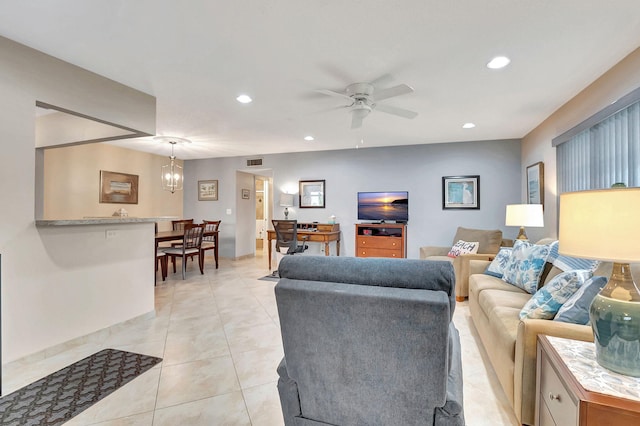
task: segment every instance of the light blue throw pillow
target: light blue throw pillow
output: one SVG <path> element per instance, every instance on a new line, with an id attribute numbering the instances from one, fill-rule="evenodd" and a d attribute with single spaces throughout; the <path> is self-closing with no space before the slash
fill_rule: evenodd
<path id="1" fill-rule="evenodd" d="M 592 276 L 592 272 L 587 270 L 574 270 L 560 273 L 556 276 L 548 283 L 534 294 L 529 301 L 525 304 L 520 313 L 520 319 L 526 318 L 545 319 L 552 319 L 563 305 L 583 284 L 587 280 Z"/>
<path id="2" fill-rule="evenodd" d="M 517 240 L 514 244 L 511 255 L 506 265 L 502 279 L 506 282 L 521 288 L 531 294 L 535 293 L 537 289 L 539 279 L 550 251 L 549 245 L 536 245 L 527 241 Z"/>
<path id="3" fill-rule="evenodd" d="M 493 276 L 498 278 L 502 278 L 504 273 L 505 267 L 511 255 L 512 251 L 512 247 L 502 247 L 496 255 L 492 262 L 486 269 L 484 274 Z"/>
<path id="4" fill-rule="evenodd" d="M 552 265 L 563 271 L 576 270 L 586 270 L 595 271 L 599 265 L 599 261 L 588 259 L 576 258 L 559 254 L 559 241 L 555 241 L 550 244 L 551 250 L 547 262 L 552 263 Z"/>
<path id="5" fill-rule="evenodd" d="M 602 276 L 594 276 L 585 282 L 562 306 L 554 318 L 555 321 L 586 325 L 589 323 L 589 311 L 591 303 L 600 290 L 607 284 L 607 278 Z"/>

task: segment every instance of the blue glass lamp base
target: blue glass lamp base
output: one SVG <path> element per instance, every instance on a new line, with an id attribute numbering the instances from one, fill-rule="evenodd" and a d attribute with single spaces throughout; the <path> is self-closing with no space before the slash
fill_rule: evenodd
<path id="1" fill-rule="evenodd" d="M 590 319 L 594 334 L 594 339 L 596 350 L 596 357 L 599 364 L 604 367 L 615 372 L 640 378 L 640 303 L 633 301 L 624 301 L 618 300 L 598 294 L 595 298 L 590 308 Z"/>

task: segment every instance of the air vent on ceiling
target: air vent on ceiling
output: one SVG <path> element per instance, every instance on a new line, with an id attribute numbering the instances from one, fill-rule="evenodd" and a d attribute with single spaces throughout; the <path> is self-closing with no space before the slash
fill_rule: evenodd
<path id="1" fill-rule="evenodd" d="M 249 167 L 262 166 L 263 162 L 263 159 L 261 158 L 256 158 L 252 159 L 247 159 L 247 166 Z"/>

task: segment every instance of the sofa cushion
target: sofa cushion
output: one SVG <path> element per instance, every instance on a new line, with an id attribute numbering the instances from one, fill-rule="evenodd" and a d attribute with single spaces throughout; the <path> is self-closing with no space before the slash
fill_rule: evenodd
<path id="1" fill-rule="evenodd" d="M 540 319 L 552 319 L 564 303 L 581 287 L 584 282 L 592 276 L 592 272 L 587 270 L 576 270 L 574 271 L 567 271 L 557 275 L 550 282 L 535 293 L 522 309 L 519 315 L 521 319 L 525 318 Z"/>
<path id="2" fill-rule="evenodd" d="M 480 293 L 485 290 L 499 290 L 509 292 L 525 294 L 530 297 L 531 295 L 519 288 L 505 282 L 501 279 L 487 275 L 481 274 L 474 274 L 469 277 L 470 287 L 470 291 L 472 290 L 475 292 Z M 471 284 L 473 281 L 473 287 Z"/>
<path id="3" fill-rule="evenodd" d="M 562 306 L 558 311 L 553 320 L 557 321 L 586 325 L 589 323 L 589 310 L 591 303 L 600 290 L 607 284 L 607 277 L 597 276 L 593 276 L 584 283 Z"/>
<path id="4" fill-rule="evenodd" d="M 479 242 L 470 242 L 462 240 L 458 240 L 453 246 L 447 255 L 449 257 L 454 258 L 459 256 L 463 254 L 474 254 L 478 252 Z"/>
<path id="5" fill-rule="evenodd" d="M 486 230 L 458 227 L 454 238 L 452 242 L 452 245 L 460 240 L 467 241 L 476 241 L 480 244 L 477 253 L 490 254 L 494 254 L 498 252 L 502 241 L 502 230 Z"/>
<path id="6" fill-rule="evenodd" d="M 516 307 L 501 307 L 494 308 L 489 316 L 489 321 L 493 326 L 494 338 L 491 344 L 497 347 L 499 351 L 508 354 L 508 358 L 511 362 L 515 362 L 515 348 L 517 337 L 518 325 L 520 321 L 518 317 L 519 309 Z"/>
<path id="7" fill-rule="evenodd" d="M 504 274 L 502 278 L 505 282 L 512 284 L 532 294 L 536 292 L 540 277 L 551 248 L 547 245 L 536 245 L 532 244 L 527 241 L 518 240 L 514 244 L 513 250 L 505 268 Z"/>
<path id="8" fill-rule="evenodd" d="M 512 250 L 512 247 L 501 247 L 499 251 L 493 260 L 486 269 L 484 273 L 498 278 L 502 278 L 506 266 L 510 258 Z"/>
<path id="9" fill-rule="evenodd" d="M 504 308 L 506 307 L 515 309 L 519 312 L 531 298 L 531 295 L 522 291 L 517 293 L 513 292 L 493 289 L 485 289 L 478 295 L 478 303 L 487 316 L 490 316 L 491 312 L 498 308 Z M 518 320 L 518 314 L 514 315 Z"/>

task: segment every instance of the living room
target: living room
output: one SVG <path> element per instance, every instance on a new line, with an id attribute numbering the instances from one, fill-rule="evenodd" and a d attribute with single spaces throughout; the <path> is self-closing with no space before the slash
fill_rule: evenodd
<path id="1" fill-rule="evenodd" d="M 395 147 L 369 146 L 353 149 L 360 139 L 353 141 L 349 148 L 295 153 L 269 153 L 260 155 L 266 168 L 271 169 L 274 190 L 280 193 L 306 179 L 326 179 L 326 209 L 300 209 L 294 206 L 292 216 L 303 222 L 328 220 L 334 214 L 343 227 L 343 255 L 352 256 L 354 248 L 353 225 L 356 221 L 356 195 L 357 191 L 406 190 L 410 195 L 410 214 L 408 226 L 408 257 L 417 259 L 420 246 L 449 244 L 457 226 L 503 230 L 506 237 L 515 237 L 518 229 L 504 226 L 504 208 L 506 204 L 522 202 L 526 197 L 525 172 L 527 166 L 539 162 L 545 164 L 545 227 L 527 230 L 531 240 L 558 235 L 558 200 L 556 194 L 556 152 L 551 140 L 640 86 L 640 52 L 635 47 L 616 59 L 604 73 L 595 73 L 586 85 L 558 105 L 558 109 L 541 120 L 526 133 L 496 139 L 467 137 L 456 143 L 409 144 Z M 6 159 L 2 174 L 4 182 L 8 182 L 5 203 L 1 213 L 0 251 L 2 255 L 2 293 L 3 363 L 14 361 L 30 354 L 41 352 L 89 332 L 81 329 L 78 318 L 63 319 L 66 305 L 84 305 L 83 299 L 65 300 L 75 287 L 89 279 L 111 284 L 113 272 L 108 264 L 70 270 L 68 263 L 58 263 L 53 255 L 56 250 L 63 251 L 66 247 L 43 244 L 41 234 L 34 225 L 35 180 L 33 115 L 34 101 L 43 95 L 34 93 L 34 86 L 24 86 L 16 75 L 16 68 L 3 62 L 0 69 L 4 97 L 2 101 L 2 148 Z M 241 258 L 251 252 L 235 243 L 238 233 L 237 210 L 243 206 L 240 192 L 249 176 L 245 155 L 185 160 L 185 190 L 180 201 L 183 216 L 201 219 L 216 217 L 223 220 L 221 254 L 227 259 Z M 472 211 L 442 210 L 442 176 L 476 175 L 480 176 L 481 209 Z M 217 179 L 220 184 L 219 202 L 198 202 L 195 189 L 198 180 Z M 45 99 L 53 104 L 84 104 L 75 100 L 80 94 L 47 91 Z M 14 64 L 20 61 L 12 49 L 3 43 L 2 53 Z M 132 318 L 151 309 L 147 300 L 137 314 L 126 313 Z M 101 116 L 95 104 L 87 108 L 97 116 Z M 282 208 L 275 206 L 274 217 L 282 217 Z M 111 112 L 111 122 L 121 122 L 119 116 Z M 148 133 L 155 134 L 155 124 L 147 127 Z M 266 272 L 267 259 L 259 259 Z M 236 279 L 228 275 L 221 275 L 220 279 Z M 95 331 L 109 325 L 95 325 Z M 59 332 L 64 327 L 69 333 Z M 55 288 L 63 282 L 64 288 Z"/>

